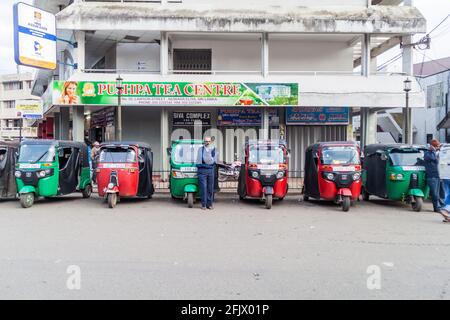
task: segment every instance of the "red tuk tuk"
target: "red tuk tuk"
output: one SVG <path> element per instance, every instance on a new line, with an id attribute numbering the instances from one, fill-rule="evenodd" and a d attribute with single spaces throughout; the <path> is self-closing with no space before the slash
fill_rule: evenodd
<path id="1" fill-rule="evenodd" d="M 258 141 L 247 141 L 245 145 L 245 161 L 241 166 L 238 185 L 238 193 L 241 200 L 247 197 L 265 199 L 265 206 L 268 210 L 272 207 L 273 197 L 281 200 L 286 196 L 288 189 L 288 151 L 284 142 L 277 140 L 260 140 Z"/>
<path id="2" fill-rule="evenodd" d="M 110 208 L 114 208 L 119 200 L 126 197 L 150 198 L 154 192 L 154 188 L 152 182 L 152 167 L 153 155 L 149 145 L 141 142 L 108 142 L 100 145 L 100 149 L 98 165 L 96 169 L 98 186 L 98 193 L 100 197 L 104 197 Z"/>
<path id="3" fill-rule="evenodd" d="M 328 200 L 332 200 L 342 205 L 342 211 L 348 211 L 352 201 L 357 200 L 361 191 L 361 172 L 360 151 L 359 146 L 354 142 L 347 141 L 343 142 L 321 142 L 310 146 L 306 149 L 304 170 L 305 174 L 303 190 L 303 198 L 306 202 L 311 198 Z"/>

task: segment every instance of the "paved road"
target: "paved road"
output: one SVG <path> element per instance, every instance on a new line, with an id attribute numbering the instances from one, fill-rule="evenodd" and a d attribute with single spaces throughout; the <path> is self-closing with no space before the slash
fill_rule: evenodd
<path id="1" fill-rule="evenodd" d="M 359 202 L 346 214 L 332 204 L 320 202 L 299 202 L 299 196 L 293 195 L 275 204 L 272 210 L 266 210 L 259 202 L 251 201 L 242 203 L 232 194 L 221 195 L 213 211 L 187 208 L 184 203 L 173 201 L 167 194 L 158 194 L 150 201 L 122 201 L 115 210 L 110 210 L 97 198 L 83 200 L 77 196 L 54 200 L 44 200 L 28 210 L 20 208 L 16 201 L 0 202 L 0 298 L 67 299 L 105 298 L 156 299 L 376 299 L 450 299 L 450 224 L 443 223 L 439 216 L 431 212 L 431 205 L 427 202 L 424 213 L 411 212 L 408 206 L 379 200 L 368 203 Z M 69 286 L 80 283 L 80 290 L 68 290 L 67 283 L 70 276 Z"/>

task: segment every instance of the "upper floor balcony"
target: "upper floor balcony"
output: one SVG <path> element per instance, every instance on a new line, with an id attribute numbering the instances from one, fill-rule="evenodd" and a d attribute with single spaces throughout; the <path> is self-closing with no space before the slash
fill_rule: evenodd
<path id="1" fill-rule="evenodd" d="M 390 34 L 395 33 L 412 34 L 425 32 L 425 19 L 415 7 L 391 5 L 385 6 L 379 5 L 367 6 L 367 0 L 353 0 L 339 1 L 339 5 L 329 0 L 325 1 L 285 1 L 280 5 L 279 1 L 218 1 L 214 0 L 206 1 L 187 0 L 180 3 L 171 3 L 163 0 L 164 4 L 149 2 L 76 1 L 57 14 L 58 29 L 75 30 L 136 30 L 182 32 L 198 32 L 199 30 L 211 32 L 262 32 L 283 33 L 287 32 L 296 33 L 363 33 Z"/>

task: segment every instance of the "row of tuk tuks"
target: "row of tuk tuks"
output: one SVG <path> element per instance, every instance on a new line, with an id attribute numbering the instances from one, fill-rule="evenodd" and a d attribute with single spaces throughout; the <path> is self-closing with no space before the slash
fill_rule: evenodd
<path id="1" fill-rule="evenodd" d="M 354 142 L 322 142 L 309 146 L 305 153 L 304 182 L 302 191 L 304 200 L 317 199 L 332 201 L 342 206 L 342 211 L 347 211 L 362 196 L 365 201 L 372 195 L 382 198 L 410 203 L 413 210 L 420 211 L 429 191 L 425 182 L 424 147 L 400 144 L 373 144 L 365 147 L 362 160 L 359 146 Z M 55 197 L 80 192 L 84 198 L 90 197 L 93 190 L 92 185 L 88 148 L 84 143 L 54 140 L 25 140 L 20 143 L 12 142 L 0 142 L 0 198 L 19 198 L 22 207 L 29 209 L 39 197 Z M 122 141 L 101 143 L 97 166 L 94 173 L 98 184 L 98 195 L 105 200 L 110 208 L 114 208 L 121 198 L 151 198 L 154 192 L 152 177 L 153 153 L 147 143 Z M 263 200 L 266 208 L 270 209 L 274 200 L 283 200 L 288 191 L 289 151 L 285 143 L 277 140 L 247 140 L 245 144 L 245 159 L 240 168 L 237 191 L 240 199 L 255 198 Z M 196 166 L 201 162 L 201 140 L 176 140 L 167 151 L 170 158 L 170 170 L 169 187 L 172 198 L 185 200 L 190 208 L 200 195 Z"/>

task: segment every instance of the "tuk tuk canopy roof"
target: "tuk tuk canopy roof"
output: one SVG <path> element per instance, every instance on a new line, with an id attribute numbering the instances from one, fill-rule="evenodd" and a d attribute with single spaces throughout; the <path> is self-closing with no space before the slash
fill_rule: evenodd
<path id="1" fill-rule="evenodd" d="M 396 149 L 400 150 L 403 149 L 415 149 L 419 150 L 422 149 L 426 149 L 425 146 L 419 145 L 411 145 L 399 143 L 394 143 L 396 144 L 375 144 L 367 145 L 364 150 L 364 155 L 369 155 L 377 152 L 378 150 L 387 151 L 389 152 Z"/>
<path id="2" fill-rule="evenodd" d="M 359 147 L 357 143 L 358 142 L 350 141 L 331 141 L 329 142 L 318 142 L 307 147 L 306 151 L 310 150 L 315 151 L 321 147 L 328 146 L 352 146 Z"/>
<path id="3" fill-rule="evenodd" d="M 180 140 L 174 140 L 173 139 L 172 144 L 203 144 L 203 140 L 195 139 L 182 139 Z"/>
<path id="4" fill-rule="evenodd" d="M 87 148 L 87 145 L 83 142 L 79 142 L 67 140 L 63 140 L 43 139 L 32 139 L 28 140 L 23 140 L 20 145 L 50 145 L 64 147 L 73 147 L 81 149 L 86 148 Z"/>
<path id="5" fill-rule="evenodd" d="M 134 146 L 144 148 L 151 150 L 151 146 L 147 143 L 138 141 L 111 141 L 109 142 L 104 142 L 100 144 L 100 147 L 117 146 Z"/>
<path id="6" fill-rule="evenodd" d="M 286 141 L 281 139 L 277 139 L 261 140 L 253 139 L 245 142 L 246 147 L 247 146 L 252 145 L 281 145 L 286 147 Z"/>

